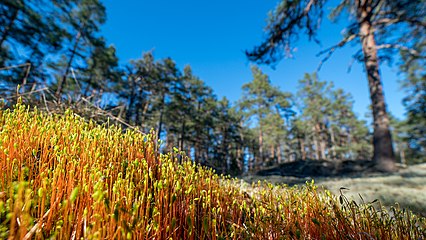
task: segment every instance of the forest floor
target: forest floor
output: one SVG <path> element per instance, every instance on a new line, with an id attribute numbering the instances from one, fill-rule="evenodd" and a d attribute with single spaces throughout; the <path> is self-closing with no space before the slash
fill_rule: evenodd
<path id="1" fill-rule="evenodd" d="M 342 190 L 344 195 L 350 200 L 354 200 L 358 203 L 362 203 L 361 195 L 365 203 L 374 201 L 377 198 L 385 207 L 395 206 L 395 203 L 399 203 L 399 207 L 408 209 L 419 215 L 426 217 L 426 163 L 422 164 L 414 165 L 402 168 L 397 172 L 390 174 L 380 173 L 369 171 L 368 164 L 355 165 L 354 171 L 345 171 L 350 168 L 336 167 L 344 171 L 335 171 L 336 166 L 324 168 L 325 162 L 314 164 L 313 165 L 304 161 L 303 166 L 297 163 L 284 164 L 279 167 L 272 168 L 268 170 L 261 171 L 254 175 L 248 175 L 241 178 L 248 183 L 266 180 L 272 184 L 303 185 L 307 181 L 314 180 L 316 185 L 327 189 L 337 196 L 339 195 L 342 187 L 349 189 L 347 190 Z M 328 177 L 325 171 L 329 171 Z"/>

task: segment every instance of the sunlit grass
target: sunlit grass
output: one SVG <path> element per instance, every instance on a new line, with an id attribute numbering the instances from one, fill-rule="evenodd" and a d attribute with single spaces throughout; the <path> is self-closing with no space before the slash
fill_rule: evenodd
<path id="1" fill-rule="evenodd" d="M 336 197 L 325 191 L 318 191 L 314 183 L 308 183 L 302 188 L 291 188 L 263 183 L 253 185 L 249 195 L 241 189 L 234 179 L 218 176 L 213 171 L 196 165 L 177 150 L 168 154 L 160 154 L 158 150 L 159 144 L 153 134 L 143 135 L 134 131 L 122 132 L 121 128 L 99 126 L 92 122 L 88 122 L 69 111 L 63 116 L 45 114 L 18 104 L 14 110 L 0 111 L 0 239 L 43 239 L 53 237 L 60 239 L 226 239 L 421 239 L 426 237 L 425 220 L 403 210 L 394 209 L 389 213 L 384 210 L 377 211 L 377 203 L 358 205 L 354 202 L 350 202 L 343 196 Z"/>

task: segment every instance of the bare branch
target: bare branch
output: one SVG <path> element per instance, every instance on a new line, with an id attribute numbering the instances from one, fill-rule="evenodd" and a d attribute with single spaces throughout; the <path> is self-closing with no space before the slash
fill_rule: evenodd
<path id="1" fill-rule="evenodd" d="M 71 71 L 73 78 L 73 79 L 75 82 L 75 83 L 77 86 L 80 92 L 82 91 L 82 90 L 79 83 L 77 79 L 73 68 L 71 66 Z"/>
<path id="2" fill-rule="evenodd" d="M 42 96 L 46 110 L 50 115 L 50 111 L 48 107 L 45 95 L 45 92 L 42 92 Z"/>
<path id="3" fill-rule="evenodd" d="M 379 20 L 373 22 L 374 27 L 375 26 L 380 25 L 391 25 L 400 21 L 399 19 L 385 18 L 382 18 L 378 19 Z"/>
<path id="4" fill-rule="evenodd" d="M 44 218 L 46 218 L 49 214 L 51 209 L 50 209 L 45 212 L 45 213 L 39 220 L 30 230 L 24 237 L 23 240 L 27 240 L 31 239 L 33 235 L 41 226 L 41 224 Z"/>
<path id="5" fill-rule="evenodd" d="M 350 73 L 354 62 L 356 61 L 354 60 L 359 60 L 361 58 L 362 54 L 362 50 L 358 50 L 352 57 L 351 60 L 348 65 L 347 73 Z"/>
<path id="6" fill-rule="evenodd" d="M 43 92 L 49 88 L 47 88 L 46 87 L 41 89 L 31 91 L 29 92 L 17 95 L 16 95 L 5 97 L 5 99 L 12 99 L 20 97 L 20 96 L 31 95 L 38 92 Z"/>
<path id="7" fill-rule="evenodd" d="M 322 51 L 317 54 L 317 57 L 327 53 L 327 54 L 320 62 L 317 68 L 317 71 L 321 71 L 320 70 L 322 66 L 332 55 L 338 48 L 342 48 L 344 46 L 349 42 L 356 38 L 357 34 L 351 34 L 346 37 L 341 41 L 337 44 L 330 47 Z"/>
<path id="8" fill-rule="evenodd" d="M 378 50 L 383 49 L 398 49 L 406 51 L 412 55 L 416 57 L 426 57 L 426 56 L 421 56 L 421 55 L 417 50 L 398 44 L 384 44 L 376 46 L 377 51 Z"/>
<path id="9" fill-rule="evenodd" d="M 423 22 L 418 20 L 401 18 L 399 17 L 395 17 L 397 18 L 380 18 L 372 23 L 374 24 L 372 25 L 376 26 L 380 25 L 384 26 L 388 26 L 397 23 L 403 23 L 403 22 L 416 26 L 418 26 L 426 28 L 426 22 Z"/>
<path id="10" fill-rule="evenodd" d="M 109 117 L 110 117 L 118 122 L 119 122 L 124 125 L 139 132 L 143 134 L 145 134 L 138 128 L 129 124 L 121 119 L 116 117 L 117 116 L 112 115 L 111 113 L 100 108 L 84 98 L 83 96 L 81 99 L 88 104 L 97 109 L 97 110 L 101 112 L 105 115 Z"/>
<path id="11" fill-rule="evenodd" d="M 1 66 L 0 71 L 5 70 L 7 70 L 15 68 L 27 67 L 31 65 L 31 63 L 26 63 L 22 64 L 16 65 L 6 67 L 2 67 Z"/>
<path id="12" fill-rule="evenodd" d="M 299 36 L 299 30 L 304 30 L 309 39 L 314 39 L 317 43 L 316 32 L 319 27 L 318 23 L 322 17 L 323 13 L 323 5 L 326 0 L 304 0 L 302 1 L 289 1 L 284 2 L 276 8 L 269 20 L 268 26 L 266 28 L 267 36 L 265 40 L 251 51 L 246 51 L 246 55 L 250 61 L 269 64 L 275 63 L 284 56 L 284 53 L 288 55 L 292 50 L 292 42 L 297 40 Z"/>
<path id="13" fill-rule="evenodd" d="M 31 65 L 32 67 L 31 63 L 27 63 L 27 70 L 22 83 L 24 86 L 27 82 L 27 79 L 31 70 Z"/>
<path id="14" fill-rule="evenodd" d="M 314 3 L 314 0 L 310 0 L 306 7 L 305 7 L 304 11 L 304 15 L 308 14 L 311 8 Z"/>
<path id="15" fill-rule="evenodd" d="M 7 70 L 17 68 L 27 67 L 27 70 L 25 71 L 25 75 L 22 82 L 22 85 L 24 85 L 28 82 L 27 81 L 31 68 L 32 64 L 27 62 L 27 63 L 16 65 L 5 67 L 0 68 L 0 71 L 5 70 Z"/>
<path id="16" fill-rule="evenodd" d="M 61 198 L 57 198 L 57 200 L 51 205 L 50 209 L 47 210 L 44 214 L 39 220 L 22 239 L 26 240 L 31 239 L 32 239 L 32 235 L 41 227 L 43 226 L 41 224 L 43 220 L 44 219 L 49 216 L 50 212 L 50 210 L 54 208 L 59 203 L 59 199 Z"/>

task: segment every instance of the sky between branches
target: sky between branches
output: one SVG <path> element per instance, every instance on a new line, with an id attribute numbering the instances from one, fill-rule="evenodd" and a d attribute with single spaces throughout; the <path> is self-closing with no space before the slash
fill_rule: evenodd
<path id="1" fill-rule="evenodd" d="M 102 34 L 107 38 L 108 42 L 116 47 L 121 63 L 126 63 L 131 59 L 142 57 L 142 52 L 153 50 L 156 59 L 171 57 L 177 63 L 180 69 L 187 64 L 191 65 L 193 72 L 213 88 L 218 97 L 225 96 L 232 101 L 238 100 L 242 95 L 241 86 L 252 80 L 250 64 L 243 51 L 250 49 L 261 41 L 267 13 L 274 8 L 279 0 L 217 0 L 213 1 L 195 0 L 157 0 L 153 1 L 145 0 L 103 0 L 107 10 L 108 19 L 102 30 Z M 306 39 L 300 39 L 297 44 L 298 48 L 292 59 L 286 59 L 282 61 L 273 69 L 268 66 L 261 66 L 262 70 L 269 75 L 273 84 L 279 86 L 281 90 L 295 93 L 297 89 L 297 81 L 302 78 L 306 72 L 311 73 L 315 71 L 322 58 L 315 56 L 318 52 L 334 44 L 338 43 L 341 38 L 341 29 L 346 26 L 346 22 L 331 23 L 325 18 L 319 36 L 321 46 Z M 323 66 L 318 76 L 322 80 L 333 81 L 336 86 L 350 92 L 355 100 L 354 109 L 358 116 L 364 119 L 370 103 L 366 77 L 361 63 L 354 62 L 348 74 L 348 68 L 352 60 L 352 56 L 360 46 L 356 45 L 337 50 L 334 54 Z M 386 62 L 381 67 L 384 84 L 385 96 L 389 111 L 398 118 L 404 118 L 404 108 L 401 101 L 405 94 L 399 88 L 397 69 L 394 65 L 390 68 Z"/>

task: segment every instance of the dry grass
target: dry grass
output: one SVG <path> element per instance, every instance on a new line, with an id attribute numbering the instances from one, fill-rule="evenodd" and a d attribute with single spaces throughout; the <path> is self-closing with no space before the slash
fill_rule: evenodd
<path id="1" fill-rule="evenodd" d="M 402 208 L 408 209 L 426 218 L 426 164 L 416 164 L 408 167 L 392 174 L 374 174 L 370 173 L 364 174 L 359 173 L 357 177 L 327 177 L 329 178 L 319 177 L 315 178 L 315 181 L 318 186 L 322 186 L 336 195 L 340 195 L 340 188 L 343 187 L 349 189 L 344 191 L 345 197 L 358 203 L 367 202 L 371 202 L 377 199 L 389 209 L 392 206 L 398 205 Z M 275 175 L 267 176 L 255 176 L 245 176 L 243 179 L 249 183 L 266 180 L 274 184 L 302 185 L 307 181 L 311 181 L 313 178 L 301 178 Z"/>
<path id="2" fill-rule="evenodd" d="M 342 196 L 336 197 L 327 191 L 318 191 L 314 183 L 308 183 L 302 188 L 291 188 L 264 183 L 259 183 L 251 187 L 248 195 L 235 180 L 219 176 L 210 170 L 197 166 L 179 150 L 164 155 L 158 152 L 158 143 L 153 134 L 143 135 L 135 131 L 122 132 L 120 128 L 114 126 L 107 128 L 85 120 L 68 111 L 64 116 L 44 114 L 18 104 L 14 110 L 0 111 L 0 238 L 21 239 L 43 239 L 47 238 L 68 239 L 286 239 L 418 239 L 426 238 L 425 219 L 417 217 L 406 211 L 393 210 L 392 214 L 376 210 L 372 204 L 358 205 Z"/>
<path id="3" fill-rule="evenodd" d="M 361 200 L 358 194 L 361 194 L 365 201 L 372 201 L 376 199 L 380 200 L 384 205 L 389 206 L 397 204 L 404 208 L 408 209 L 423 216 L 426 216 L 426 164 L 413 165 L 406 169 L 401 170 L 397 173 L 391 175 L 377 176 L 371 176 L 359 178 L 334 179 L 319 181 L 318 184 L 324 186 L 332 192 L 337 193 L 339 188 L 343 186 L 351 190 L 345 191 L 345 195 L 349 198 L 357 201 Z"/>

